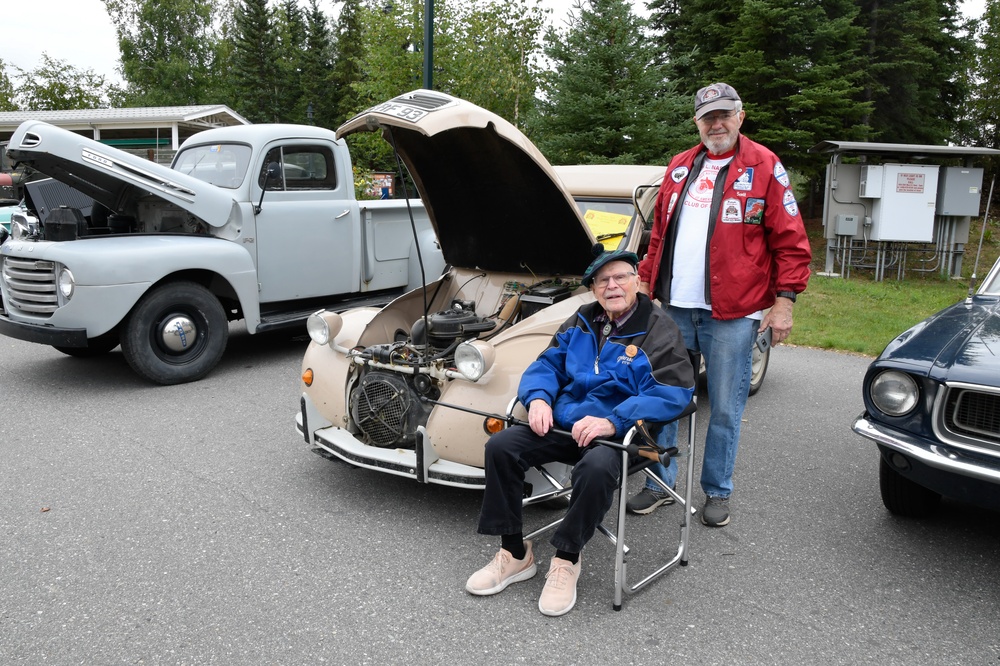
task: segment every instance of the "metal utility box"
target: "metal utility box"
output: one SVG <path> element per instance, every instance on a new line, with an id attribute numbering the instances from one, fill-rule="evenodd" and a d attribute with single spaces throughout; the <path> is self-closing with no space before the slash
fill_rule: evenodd
<path id="1" fill-rule="evenodd" d="M 859 194 L 860 198 L 881 198 L 884 174 L 882 165 L 865 165 L 861 167 Z"/>
<path id="2" fill-rule="evenodd" d="M 980 212 L 981 194 L 984 170 L 980 168 L 962 167 L 945 167 L 941 169 L 938 189 L 936 214 L 940 215 L 953 216 L 979 216 Z"/>
<path id="3" fill-rule="evenodd" d="M 839 235 L 852 237 L 858 234 L 859 226 L 859 216 L 851 214 L 837 214 L 835 220 L 835 233 Z"/>
<path id="4" fill-rule="evenodd" d="M 882 175 L 878 198 L 873 197 L 870 239 L 874 241 L 913 242 L 931 242 L 933 238 L 939 165 L 883 164 L 880 168 Z M 865 190 L 872 193 L 875 186 L 875 172 L 869 167 Z"/>

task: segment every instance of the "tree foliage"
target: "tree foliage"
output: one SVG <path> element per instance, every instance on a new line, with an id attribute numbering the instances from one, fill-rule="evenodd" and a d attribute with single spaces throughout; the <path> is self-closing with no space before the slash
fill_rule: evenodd
<path id="1" fill-rule="evenodd" d="M 125 99 L 127 104 L 137 106 L 166 106 L 211 103 L 210 96 L 215 92 L 213 67 L 215 58 L 213 22 L 215 18 L 215 4 L 210 0 L 103 0 L 118 35 L 122 76 L 126 82 Z"/>
<path id="2" fill-rule="evenodd" d="M 644 35 L 645 22 L 634 14 L 626 0 L 585 0 L 575 5 L 565 33 L 552 29 L 545 36 L 545 53 L 553 67 L 541 75 L 543 97 L 537 102 L 538 112 L 532 125 L 533 135 L 540 150 L 554 163 L 666 163 L 673 152 L 694 143 L 696 139 L 687 104 L 669 85 L 668 67 L 657 62 L 657 53 Z"/>
<path id="3" fill-rule="evenodd" d="M 18 109 L 15 99 L 15 91 L 14 84 L 7 72 L 6 65 L 2 59 L 0 59 L 0 111 L 14 111 Z"/>
<path id="4" fill-rule="evenodd" d="M 50 57 L 47 53 L 43 53 L 41 65 L 31 70 L 22 70 L 16 67 L 21 83 L 16 90 L 16 102 L 18 107 L 25 110 L 70 110 L 107 107 L 107 100 L 104 94 L 105 84 L 105 77 L 96 73 L 91 69 L 81 70 L 64 61 Z"/>

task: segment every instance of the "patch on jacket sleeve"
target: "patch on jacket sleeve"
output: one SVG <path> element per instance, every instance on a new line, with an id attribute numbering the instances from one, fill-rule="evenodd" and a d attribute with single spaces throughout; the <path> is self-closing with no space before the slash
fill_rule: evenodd
<path id="1" fill-rule="evenodd" d="M 681 182 L 688 174 L 689 170 L 687 166 L 680 166 L 671 171 L 671 179 L 676 183 Z"/>
<path id="2" fill-rule="evenodd" d="M 787 213 L 792 216 L 797 216 L 799 211 L 798 212 L 797 202 L 791 189 L 786 189 L 783 195 L 783 205 Z"/>
<path id="3" fill-rule="evenodd" d="M 774 177 L 783 187 L 788 188 L 790 185 L 790 181 L 787 173 L 781 162 L 779 160 L 774 167 Z"/>

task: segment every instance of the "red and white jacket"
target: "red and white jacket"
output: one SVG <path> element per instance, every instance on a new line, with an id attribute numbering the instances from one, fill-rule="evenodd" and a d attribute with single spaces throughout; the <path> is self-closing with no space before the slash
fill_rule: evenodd
<path id="1" fill-rule="evenodd" d="M 711 305 L 713 318 L 726 320 L 739 318 L 772 306 L 778 291 L 802 292 L 806 288 L 810 272 L 811 249 L 787 173 L 776 154 L 740 134 L 734 158 L 720 173 L 713 192 L 706 255 L 705 301 Z M 707 151 L 702 143 L 672 158 L 658 196 L 648 253 L 638 266 L 640 281 L 649 283 L 651 296 L 666 303 L 669 298 L 669 284 L 678 217 L 689 182 L 698 177 Z M 664 294 L 659 282 L 661 271 L 665 271 L 667 290 Z"/>

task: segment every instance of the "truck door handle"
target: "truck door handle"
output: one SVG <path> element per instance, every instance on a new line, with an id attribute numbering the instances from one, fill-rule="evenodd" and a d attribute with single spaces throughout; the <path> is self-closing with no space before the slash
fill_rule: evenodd
<path id="1" fill-rule="evenodd" d="M 350 209 L 346 209 L 341 213 L 337 215 L 334 219 L 340 219 L 344 217 L 350 213 Z"/>

